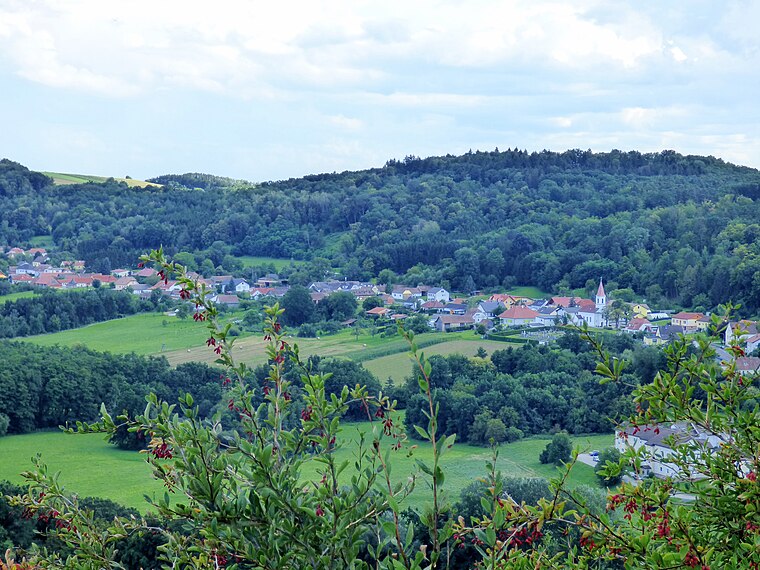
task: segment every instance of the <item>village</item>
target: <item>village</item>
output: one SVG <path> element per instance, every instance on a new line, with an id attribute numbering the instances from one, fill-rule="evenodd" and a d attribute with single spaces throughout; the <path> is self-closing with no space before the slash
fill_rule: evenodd
<path id="1" fill-rule="evenodd" d="M 601 278 L 594 299 L 571 296 L 554 296 L 538 299 L 504 293 L 482 294 L 475 292 L 467 296 L 458 296 L 439 286 L 397 284 L 385 286 L 369 282 L 330 279 L 308 283 L 307 287 L 313 303 L 317 305 L 334 293 L 349 293 L 355 297 L 364 317 L 380 323 L 399 321 L 414 315 L 425 315 L 430 329 L 442 333 L 472 329 L 481 334 L 517 333 L 526 338 L 552 338 L 550 331 L 569 325 L 618 331 L 627 334 L 638 334 L 645 345 L 665 345 L 680 335 L 706 331 L 711 321 L 709 314 L 697 312 L 653 310 L 645 302 L 629 303 L 609 298 Z M 142 299 L 159 294 L 179 302 L 181 288 L 175 281 L 159 279 L 153 268 L 115 269 L 108 274 L 85 272 L 85 261 L 62 261 L 59 266 L 50 265 L 47 251 L 43 248 L 24 249 L 13 247 L 3 254 L 10 263 L 19 262 L 8 267 L 8 276 L 0 272 L 0 279 L 33 287 L 62 290 L 104 287 L 128 291 Z M 222 306 L 235 309 L 245 300 L 281 299 L 290 289 L 289 281 L 276 274 L 247 279 L 227 274 L 206 277 L 192 271 L 188 275 L 212 291 L 212 300 Z M 760 327 L 754 320 L 727 323 L 722 337 L 726 347 L 740 337 L 747 355 L 737 362 L 741 373 L 750 373 L 760 369 L 760 357 L 751 355 L 760 349 Z M 351 325 L 356 321 L 350 318 L 344 325 Z"/>

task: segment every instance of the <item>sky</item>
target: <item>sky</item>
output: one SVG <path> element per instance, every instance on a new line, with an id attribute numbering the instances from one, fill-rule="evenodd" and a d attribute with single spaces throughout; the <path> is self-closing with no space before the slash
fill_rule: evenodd
<path id="1" fill-rule="evenodd" d="M 760 0 L 659 0 L 655 2 L 596 0 L 338 1 L 180 0 L 0 0 L 0 154 L 34 169 L 143 179 L 167 173 L 202 172 L 255 181 L 276 180 L 316 173 L 371 168 L 408 155 L 427 156 L 511 148 L 564 151 L 569 148 L 655 152 L 669 148 L 685 154 L 713 155 L 734 163 L 760 168 Z"/>

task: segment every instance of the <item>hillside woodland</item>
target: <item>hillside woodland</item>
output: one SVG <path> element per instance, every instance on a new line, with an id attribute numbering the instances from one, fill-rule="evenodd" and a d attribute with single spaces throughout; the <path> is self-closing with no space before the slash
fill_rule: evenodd
<path id="1" fill-rule="evenodd" d="M 710 308 L 729 300 L 741 303 L 748 316 L 760 307 L 760 172 L 709 157 L 681 155 L 669 150 L 659 153 L 578 151 L 528 153 L 517 149 L 452 156 L 390 160 L 384 167 L 255 184 L 206 175 L 166 175 L 153 179 L 163 187 L 131 188 L 116 182 L 53 187 L 50 179 L 5 159 L 0 164 L 0 243 L 23 244 L 37 235 L 51 235 L 56 248 L 100 271 L 133 263 L 139 254 L 163 243 L 168 253 L 183 252 L 195 255 L 201 271 L 240 269 L 234 256 L 250 255 L 310 260 L 310 265 L 286 268 L 292 284 L 320 278 L 331 269 L 350 279 L 380 278 L 435 283 L 465 291 L 527 283 L 555 293 L 582 287 L 603 275 L 611 290 L 627 287 L 654 304 L 666 299 L 682 306 Z"/>

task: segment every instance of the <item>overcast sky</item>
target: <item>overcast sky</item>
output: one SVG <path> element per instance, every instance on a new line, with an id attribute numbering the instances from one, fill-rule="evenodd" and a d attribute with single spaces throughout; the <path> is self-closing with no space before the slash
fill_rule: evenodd
<path id="1" fill-rule="evenodd" d="M 503 1 L 367 1 L 149 0 L 0 0 L 0 154 L 35 169 L 144 178 L 166 173 L 204 172 L 257 181 L 382 166 L 387 159 L 518 147 L 522 149 L 663 150 L 718 156 L 732 162 L 760 168 L 760 1 L 667 0 Z"/>

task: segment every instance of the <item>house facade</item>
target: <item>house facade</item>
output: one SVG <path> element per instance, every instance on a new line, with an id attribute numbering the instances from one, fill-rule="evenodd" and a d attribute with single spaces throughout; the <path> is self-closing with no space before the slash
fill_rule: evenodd
<path id="1" fill-rule="evenodd" d="M 642 454 L 645 461 L 642 465 L 644 476 L 652 475 L 659 478 L 691 479 L 700 477 L 699 472 L 700 458 L 707 453 L 713 453 L 720 447 L 721 438 L 714 434 L 702 431 L 693 426 L 685 424 L 672 424 L 668 426 L 658 426 L 652 425 L 635 427 L 629 426 L 618 432 L 615 439 L 615 448 L 621 453 L 625 453 L 630 447 L 637 451 L 642 450 Z M 675 448 L 685 445 L 693 449 L 694 466 L 688 465 L 680 466 L 674 461 L 677 454 Z"/>
<path id="2" fill-rule="evenodd" d="M 672 316 L 671 321 L 672 325 L 683 327 L 684 331 L 689 332 L 695 332 L 699 330 L 706 330 L 709 322 L 709 320 L 705 320 L 705 316 L 703 313 L 691 312 L 680 312 Z"/>
<path id="3" fill-rule="evenodd" d="M 524 326 L 533 323 L 538 315 L 538 312 L 526 307 L 514 306 L 499 314 L 499 321 L 501 325 L 510 327 L 517 326 Z"/>

